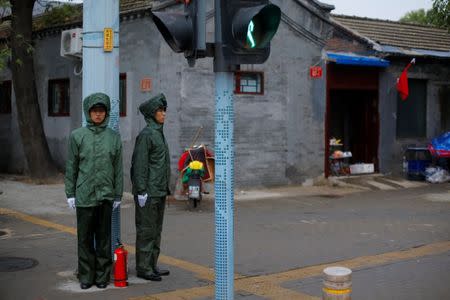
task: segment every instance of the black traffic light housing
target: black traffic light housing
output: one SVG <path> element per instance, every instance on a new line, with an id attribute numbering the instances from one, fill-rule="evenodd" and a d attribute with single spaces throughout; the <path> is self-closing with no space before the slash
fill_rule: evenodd
<path id="1" fill-rule="evenodd" d="M 195 63 L 195 59 L 205 57 L 206 53 L 206 23 L 205 0 L 194 0 L 192 1 L 185 1 L 184 12 L 152 12 L 152 19 L 165 40 L 173 51 L 179 53 L 184 52 L 186 58 L 191 66 Z"/>
<path id="2" fill-rule="evenodd" d="M 187 14 L 181 13 L 176 13 L 154 12 L 152 15 L 155 24 L 159 30 L 165 40 L 173 51 L 180 53 L 192 49 L 193 43 L 193 23 L 191 18 Z"/>
<path id="3" fill-rule="evenodd" d="M 152 12 L 152 19 L 165 40 L 174 52 L 183 53 L 192 67 L 195 63 L 195 59 L 207 56 L 215 56 L 216 60 L 215 67 L 220 65 L 219 69 L 235 68 L 232 66 L 243 64 L 260 64 L 265 62 L 270 54 L 270 42 L 277 30 L 281 19 L 281 9 L 267 0 L 216 0 L 220 7 L 216 7 L 216 13 L 220 15 L 220 23 L 216 25 L 216 31 L 221 33 L 221 39 L 213 44 L 206 44 L 206 19 L 205 0 L 184 0 L 184 12 Z"/>
<path id="4" fill-rule="evenodd" d="M 265 62 L 268 58 L 270 54 L 270 42 L 277 30 L 281 19 L 281 11 L 279 7 L 271 3 L 267 0 L 228 0 L 226 1 L 221 1 L 221 18 L 222 40 L 223 53 L 225 62 L 229 65 L 252 64 L 260 64 Z"/>

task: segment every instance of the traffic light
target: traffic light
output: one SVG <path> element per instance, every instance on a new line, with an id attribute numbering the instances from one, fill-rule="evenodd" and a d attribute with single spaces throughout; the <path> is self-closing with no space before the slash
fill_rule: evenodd
<path id="1" fill-rule="evenodd" d="M 183 12 L 152 12 L 152 17 L 155 24 L 165 40 L 173 51 L 180 53 L 184 52 L 185 56 L 191 66 L 195 63 L 196 58 L 204 57 L 206 54 L 206 23 L 205 0 L 184 0 L 185 7 Z"/>
<path id="2" fill-rule="evenodd" d="M 270 54 L 270 42 L 277 31 L 281 17 L 281 9 L 276 5 L 272 4 L 267 0 L 220 0 L 215 2 L 221 6 L 214 9 L 220 9 L 220 26 L 216 23 L 216 32 L 221 32 L 221 41 L 213 45 L 220 48 L 220 54 L 223 64 L 228 66 L 244 64 L 260 64 L 265 62 Z M 152 19 L 165 40 L 173 51 L 184 54 L 191 66 L 195 63 L 195 59 L 207 56 L 212 56 L 213 51 L 212 44 L 206 44 L 206 21 L 205 0 L 181 0 L 185 5 L 184 12 L 152 12 Z"/>
<path id="3" fill-rule="evenodd" d="M 248 64 L 260 64 L 265 62 L 270 54 L 270 42 L 277 31 L 281 17 L 281 11 L 279 7 L 271 3 L 267 0 L 228 0 L 226 1 L 221 1 L 221 23 L 222 41 L 224 52 L 224 58 L 227 64 L 231 65 Z"/>

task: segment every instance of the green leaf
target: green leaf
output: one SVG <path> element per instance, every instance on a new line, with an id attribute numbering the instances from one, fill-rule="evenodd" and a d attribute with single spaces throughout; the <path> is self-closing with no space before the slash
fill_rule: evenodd
<path id="1" fill-rule="evenodd" d="M 32 46 L 28 46 L 26 50 L 27 54 L 32 55 L 34 52 L 34 48 Z"/>

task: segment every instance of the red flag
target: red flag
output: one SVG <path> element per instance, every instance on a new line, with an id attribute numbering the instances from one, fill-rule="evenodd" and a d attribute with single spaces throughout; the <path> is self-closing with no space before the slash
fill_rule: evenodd
<path id="1" fill-rule="evenodd" d="M 413 58 L 409 64 L 405 67 L 397 81 L 397 89 L 399 93 L 402 100 L 406 100 L 409 94 L 408 81 L 407 72 L 411 65 L 415 63 L 415 58 Z"/>

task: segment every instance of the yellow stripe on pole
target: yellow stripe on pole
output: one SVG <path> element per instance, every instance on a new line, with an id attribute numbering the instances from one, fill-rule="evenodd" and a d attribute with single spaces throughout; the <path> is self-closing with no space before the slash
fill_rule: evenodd
<path id="1" fill-rule="evenodd" d="M 351 289 L 347 289 L 339 290 L 327 288 L 323 288 L 323 291 L 326 293 L 336 295 L 341 295 L 350 294 L 352 290 Z"/>

